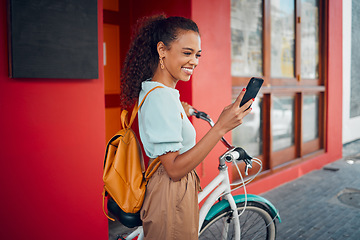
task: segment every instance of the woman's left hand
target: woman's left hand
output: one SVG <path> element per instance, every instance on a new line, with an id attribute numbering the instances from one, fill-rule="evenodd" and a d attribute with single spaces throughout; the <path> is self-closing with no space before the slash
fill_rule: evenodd
<path id="1" fill-rule="evenodd" d="M 187 116 L 188 117 L 190 117 L 191 116 L 189 112 L 189 111 L 192 107 L 192 106 L 185 102 L 181 102 L 182 105 L 184 109 Z"/>

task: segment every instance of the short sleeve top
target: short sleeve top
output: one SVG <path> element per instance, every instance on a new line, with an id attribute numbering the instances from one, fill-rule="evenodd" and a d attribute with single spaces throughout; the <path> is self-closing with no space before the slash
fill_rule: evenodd
<path id="1" fill-rule="evenodd" d="M 140 103 L 146 94 L 152 89 L 157 86 L 161 86 L 164 88 L 158 88 L 149 93 L 138 112 L 139 130 L 140 136 L 146 155 L 151 158 L 155 158 L 168 152 L 174 152 L 178 151 L 182 154 L 192 148 L 195 144 L 196 133 L 193 126 L 187 117 L 179 99 L 180 95 L 178 90 L 166 86 L 158 82 L 152 81 L 143 81 L 138 103 Z"/>

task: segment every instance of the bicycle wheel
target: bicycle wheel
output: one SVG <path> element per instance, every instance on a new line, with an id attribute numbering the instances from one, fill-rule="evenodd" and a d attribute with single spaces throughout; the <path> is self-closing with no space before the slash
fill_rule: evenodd
<path id="1" fill-rule="evenodd" d="M 270 212 L 265 206 L 260 203 L 256 202 L 248 202 L 246 209 L 240 217 L 241 240 L 258 239 L 262 239 L 271 240 L 275 239 L 276 233 L 276 227 L 275 220 L 271 217 Z M 235 232 L 232 219 L 232 210 L 228 207 L 215 215 L 213 218 L 204 222 L 199 235 L 199 240 L 212 239 L 217 239 L 215 240 L 224 239 L 234 239 Z M 237 203 L 237 209 L 240 214 L 243 209 L 244 203 Z"/>

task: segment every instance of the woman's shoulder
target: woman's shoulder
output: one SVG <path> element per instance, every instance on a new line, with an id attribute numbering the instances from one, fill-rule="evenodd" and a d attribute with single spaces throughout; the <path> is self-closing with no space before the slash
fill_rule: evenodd
<path id="1" fill-rule="evenodd" d="M 152 92 L 148 94 L 147 98 L 152 100 L 150 101 L 162 101 L 160 102 L 166 101 L 170 101 L 174 100 L 179 99 L 179 91 L 175 89 L 166 86 L 161 83 L 152 81 L 145 81 L 142 83 L 142 87 L 139 98 L 139 102 L 143 101 L 142 100 L 149 91 L 151 91 Z"/>

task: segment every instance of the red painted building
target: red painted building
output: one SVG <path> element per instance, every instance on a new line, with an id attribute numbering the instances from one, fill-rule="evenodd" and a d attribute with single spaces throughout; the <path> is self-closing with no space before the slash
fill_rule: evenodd
<path id="1" fill-rule="evenodd" d="M 1 224 L 0 239 L 108 239 L 107 221 L 102 212 L 102 168 L 105 143 L 109 136 L 117 127 L 117 107 L 113 100 L 118 95 L 116 81 L 120 69 L 110 69 L 111 64 L 119 65 L 123 61 L 130 41 L 131 27 L 139 17 L 163 12 L 168 15 L 178 15 L 191 18 L 198 23 L 201 33 L 203 54 L 198 67 L 190 83 L 180 84 L 179 89 L 183 100 L 208 113 L 215 119 L 249 76 L 232 74 L 232 7 L 231 1 L 218 0 L 154 1 L 137 0 L 117 2 L 98 0 L 99 78 L 90 80 L 36 79 L 19 79 L 9 78 L 8 64 L 7 21 L 6 0 L 0 4 L 0 132 L 1 140 L 0 157 L 1 161 L 0 180 L 2 188 L 1 203 Z M 274 64 L 272 58 L 271 31 L 272 7 L 269 1 L 261 1 L 262 23 L 262 50 L 261 76 L 266 80 L 260 96 L 262 107 L 262 142 L 259 154 L 264 163 L 264 171 L 259 180 L 250 185 L 247 191 L 257 194 L 271 189 L 342 157 L 342 90 L 342 0 L 319 1 L 318 43 L 318 73 L 314 79 L 301 78 L 301 45 L 299 27 L 304 21 L 301 11 L 301 1 L 294 1 L 295 42 L 293 71 L 288 79 L 272 75 Z M 290 146 L 280 149 L 275 149 L 274 126 L 271 122 L 275 100 L 284 95 L 293 98 L 293 141 Z M 304 120 L 303 116 L 304 100 L 309 95 L 315 95 L 317 100 L 317 135 L 309 142 L 303 141 Z M 226 149 L 219 143 L 198 169 L 204 187 L 216 173 L 218 156 Z M 207 132 L 209 126 L 200 120 L 192 119 L 199 139 Z M 111 44 L 113 55 L 106 50 L 106 63 L 104 68 L 104 45 L 108 49 Z M 118 32 L 114 41 L 112 31 Z M 227 138 L 235 137 L 228 133 Z"/>

